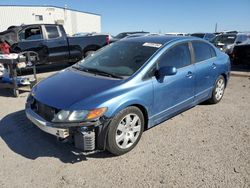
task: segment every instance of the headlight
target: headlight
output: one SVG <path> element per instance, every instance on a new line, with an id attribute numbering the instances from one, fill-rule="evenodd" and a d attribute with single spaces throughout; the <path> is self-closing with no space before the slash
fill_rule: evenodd
<path id="1" fill-rule="evenodd" d="M 93 120 L 98 118 L 102 116 L 107 110 L 107 109 L 105 106 L 104 108 L 100 108 L 89 111 L 85 110 L 67 111 L 63 110 L 59 111 L 56 115 L 52 121 L 55 122 L 79 122 L 89 120 Z"/>
<path id="2" fill-rule="evenodd" d="M 57 113 L 58 114 L 54 117 L 53 121 L 56 122 L 60 122 L 67 121 L 68 117 L 70 113 L 70 111 L 66 111 L 62 110 L 61 111 Z"/>
<path id="3" fill-rule="evenodd" d="M 68 119 L 70 121 L 76 121 L 83 120 L 86 116 L 88 113 L 89 112 L 84 110 L 82 111 L 73 111 L 70 115 Z"/>

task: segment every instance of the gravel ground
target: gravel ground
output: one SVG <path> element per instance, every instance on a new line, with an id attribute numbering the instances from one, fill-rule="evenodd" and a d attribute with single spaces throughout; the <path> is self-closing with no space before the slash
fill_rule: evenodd
<path id="1" fill-rule="evenodd" d="M 216 105 L 201 104 L 145 132 L 137 147 L 129 153 L 115 158 L 107 152 L 103 152 L 95 154 L 83 154 L 67 144 L 58 143 L 54 137 L 42 132 L 27 120 L 24 113 L 24 104 L 28 93 L 24 93 L 18 98 L 13 98 L 6 92 L 0 91 L 0 187 L 116 187 L 233 187 L 250 187 L 250 78 L 232 77 L 222 101 Z"/>

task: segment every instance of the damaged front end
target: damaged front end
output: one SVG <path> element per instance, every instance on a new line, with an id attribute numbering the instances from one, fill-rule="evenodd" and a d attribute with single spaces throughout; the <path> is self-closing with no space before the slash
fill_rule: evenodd
<path id="1" fill-rule="evenodd" d="M 52 122 L 55 118 L 60 110 L 43 104 L 30 95 L 26 103 L 26 115 L 29 120 L 39 128 L 45 132 L 55 136 L 60 140 L 67 142 L 73 143 L 75 147 L 83 151 L 105 150 L 106 146 L 106 142 L 105 142 L 108 130 L 108 126 L 110 121 L 110 119 L 103 116 L 95 119 L 78 122 Z"/>

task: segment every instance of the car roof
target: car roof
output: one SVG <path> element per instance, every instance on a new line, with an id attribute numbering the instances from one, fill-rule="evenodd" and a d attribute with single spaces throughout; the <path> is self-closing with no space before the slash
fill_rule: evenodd
<path id="1" fill-rule="evenodd" d="M 213 34 L 215 33 L 202 32 L 198 32 L 196 33 L 191 33 L 191 35 L 194 34 Z"/>
<path id="2" fill-rule="evenodd" d="M 130 38 L 123 39 L 122 41 L 140 42 L 143 43 L 143 42 L 154 43 L 162 44 L 163 45 L 171 41 L 187 39 L 195 39 L 196 41 L 196 38 L 192 37 L 179 36 L 169 35 L 162 35 L 158 36 L 154 35 L 152 36 L 145 36 Z"/>

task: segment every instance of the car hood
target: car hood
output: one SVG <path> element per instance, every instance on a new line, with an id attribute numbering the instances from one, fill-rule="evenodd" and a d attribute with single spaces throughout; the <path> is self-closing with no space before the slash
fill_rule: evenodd
<path id="1" fill-rule="evenodd" d="M 101 93 L 120 84 L 124 80 L 119 80 L 100 76 L 96 76 L 91 74 L 75 70 L 71 68 L 60 72 L 42 81 L 33 88 L 32 93 L 36 100 L 42 103 L 55 108 L 68 110 L 71 106 L 80 101 Z"/>

